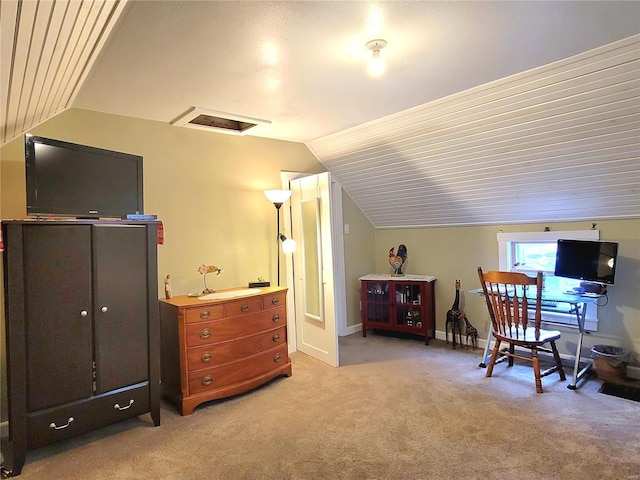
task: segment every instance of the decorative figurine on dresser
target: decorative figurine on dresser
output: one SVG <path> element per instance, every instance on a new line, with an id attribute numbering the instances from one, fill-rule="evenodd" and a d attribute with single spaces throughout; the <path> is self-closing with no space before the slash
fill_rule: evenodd
<path id="1" fill-rule="evenodd" d="M 6 249 L 3 253 L 5 281 L 5 311 L 7 355 L 9 439 L 3 445 L 2 477 L 16 476 L 21 473 L 28 451 L 120 421 L 150 412 L 153 425 L 160 425 L 160 384 L 157 251 L 157 222 L 89 220 L 12 220 L 2 222 L 2 231 Z"/>
<path id="2" fill-rule="evenodd" d="M 288 353 L 286 307 L 286 288 L 279 287 L 225 289 L 197 297 L 177 296 L 160 301 L 163 394 L 177 405 L 182 415 L 190 415 L 201 403 L 246 392 L 282 375 L 292 376 L 291 362 Z"/>
<path id="3" fill-rule="evenodd" d="M 416 334 L 424 336 L 426 346 L 435 334 L 434 320 L 435 316 L 435 305 L 434 288 L 436 276 L 405 274 L 400 278 L 394 275 L 376 274 L 368 274 L 359 278 L 361 285 L 362 335 L 366 337 L 367 329 L 392 331 Z"/>

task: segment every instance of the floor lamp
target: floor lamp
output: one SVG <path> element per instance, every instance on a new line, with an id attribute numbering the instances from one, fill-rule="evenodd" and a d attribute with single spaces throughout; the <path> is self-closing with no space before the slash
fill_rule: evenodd
<path id="1" fill-rule="evenodd" d="M 291 190 L 265 190 L 264 193 L 267 199 L 273 203 L 276 209 L 277 223 L 277 233 L 276 242 L 277 246 L 276 250 L 277 254 L 277 285 L 280 286 L 280 261 L 279 242 L 282 241 L 282 248 L 284 253 L 290 253 L 295 250 L 296 244 L 295 240 L 289 239 L 280 232 L 280 209 L 283 203 L 287 201 L 291 196 Z"/>

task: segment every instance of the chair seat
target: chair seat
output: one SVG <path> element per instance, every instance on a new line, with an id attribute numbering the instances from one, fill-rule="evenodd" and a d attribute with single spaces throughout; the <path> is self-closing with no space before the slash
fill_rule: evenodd
<path id="1" fill-rule="evenodd" d="M 528 346 L 533 345 L 540 346 L 547 342 L 558 340 L 561 336 L 561 332 L 556 330 L 539 330 L 539 338 L 536 340 L 535 329 L 530 327 L 526 331 L 526 336 L 523 328 L 514 329 L 511 333 L 507 331 L 503 334 L 499 332 L 493 331 L 494 338 L 498 338 L 506 342 L 524 346 L 525 344 Z"/>

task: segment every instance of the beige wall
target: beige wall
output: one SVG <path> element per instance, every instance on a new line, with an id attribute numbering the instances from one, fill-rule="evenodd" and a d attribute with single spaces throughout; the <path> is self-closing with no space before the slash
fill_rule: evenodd
<path id="1" fill-rule="evenodd" d="M 345 274 L 347 327 L 352 327 L 361 323 L 360 302 L 360 286 L 359 277 L 375 270 L 376 263 L 375 251 L 375 230 L 367 218 L 357 206 L 348 194 L 343 191 L 343 225 L 349 225 L 349 234 L 343 234 L 345 261 Z"/>
<path id="2" fill-rule="evenodd" d="M 409 256 L 406 273 L 435 275 L 437 279 L 436 288 L 436 330 L 444 332 L 446 313 L 453 303 L 455 292 L 455 280 L 460 279 L 462 283 L 460 305 L 478 331 L 481 338 L 486 338 L 490 321 L 482 297 L 466 292 L 479 287 L 476 267 L 481 266 L 485 270 L 498 269 L 498 247 L 496 235 L 499 231 L 514 232 L 543 231 L 546 226 L 557 231 L 591 229 L 591 222 L 568 222 L 570 223 L 483 226 L 446 228 L 401 229 L 377 230 L 375 238 L 376 266 L 378 273 L 391 273 L 387 255 L 390 247 L 403 243 L 407 245 Z M 582 355 L 588 357 L 593 344 L 603 344 L 619 346 L 632 352 L 632 363 L 638 366 L 640 358 L 640 219 L 597 221 L 601 240 L 619 241 L 619 257 L 616 275 L 616 284 L 608 289 L 609 303 L 598 310 L 598 331 L 585 336 Z M 570 328 L 559 328 L 562 332 L 562 338 L 558 345 L 562 353 L 574 355 L 577 342 L 577 330 Z"/>

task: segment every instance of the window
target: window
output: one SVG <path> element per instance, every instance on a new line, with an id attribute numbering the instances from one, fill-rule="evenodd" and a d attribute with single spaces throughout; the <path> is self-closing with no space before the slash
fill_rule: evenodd
<path id="1" fill-rule="evenodd" d="M 533 276 L 539 271 L 543 272 L 544 278 L 543 289 L 549 292 L 562 293 L 570 291 L 579 285 L 581 281 L 554 276 L 557 239 L 570 239 L 599 240 L 599 230 L 586 230 L 584 231 L 532 232 L 506 233 L 498 233 L 497 237 L 499 248 L 499 269 L 505 271 L 517 271 Z M 571 304 L 560 302 L 553 306 L 543 307 L 543 322 L 552 323 L 577 327 L 577 319 Z M 597 331 L 597 306 L 589 303 L 585 319 L 585 330 Z"/>

